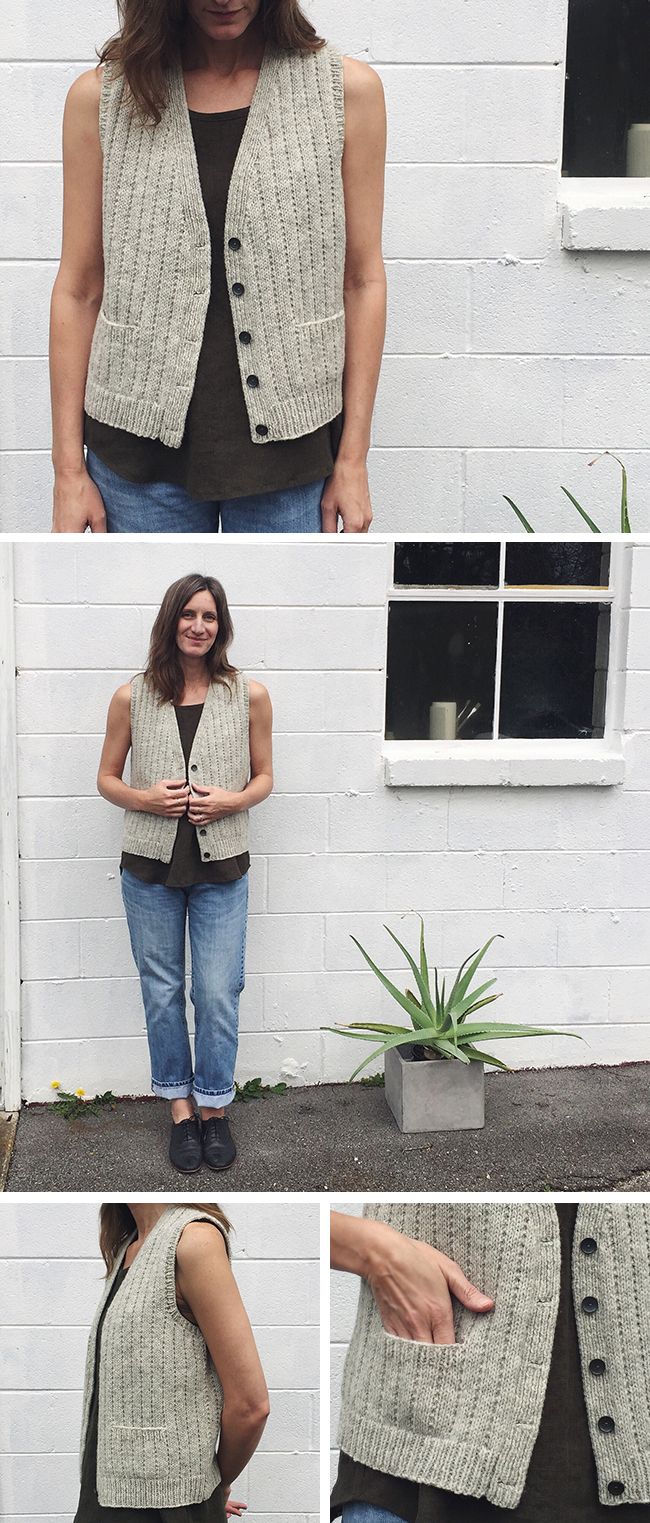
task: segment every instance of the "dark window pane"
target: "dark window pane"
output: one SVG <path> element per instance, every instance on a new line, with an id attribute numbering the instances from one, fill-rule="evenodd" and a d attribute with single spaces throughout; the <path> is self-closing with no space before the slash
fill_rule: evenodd
<path id="1" fill-rule="evenodd" d="M 386 737 L 400 739 L 491 738 L 493 724 L 497 613 L 496 604 L 420 602 L 394 602 L 389 605 L 388 638 Z"/>
<path id="2" fill-rule="evenodd" d="M 566 542 L 561 544 L 516 542 L 508 545 L 506 551 L 506 584 L 521 586 L 608 586 L 611 545 L 595 539 L 593 543 Z"/>
<path id="3" fill-rule="evenodd" d="M 499 587 L 499 545 L 490 543 L 413 543 L 398 543 L 395 548 L 395 565 L 394 572 L 396 585 L 474 587 L 482 586 Z"/>
<path id="4" fill-rule="evenodd" d="M 578 176 L 626 176 L 628 172 L 648 173 L 647 169 L 627 163 L 628 132 L 632 124 L 650 122 L 650 6 L 647 0 L 569 0 L 563 174 Z"/>
<path id="5" fill-rule="evenodd" d="M 504 611 L 501 707 L 499 732 L 502 737 L 587 739 L 603 737 L 604 729 L 610 614 L 609 607 L 602 604 L 507 604 Z"/>

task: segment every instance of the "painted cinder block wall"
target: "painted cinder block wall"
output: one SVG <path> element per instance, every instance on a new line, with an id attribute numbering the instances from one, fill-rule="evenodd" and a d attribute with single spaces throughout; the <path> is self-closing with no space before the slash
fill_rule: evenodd
<path id="1" fill-rule="evenodd" d="M 101 1290 L 104 1267 L 97 1248 L 97 1206 L 87 1202 L 28 1202 L 4 1204 L 0 1258 L 0 1514 L 4 1523 L 71 1523 L 78 1501 L 78 1452 L 84 1360 L 88 1330 Z M 259 1450 L 234 1488 L 234 1496 L 245 1501 L 257 1523 L 316 1523 L 318 1507 L 319 1271 L 318 1206 L 306 1203 L 228 1203 L 227 1212 L 236 1230 L 233 1240 L 234 1270 L 255 1334 L 271 1395 L 272 1411 Z"/>
<path id="2" fill-rule="evenodd" d="M 343 50 L 374 63 L 385 85 L 390 122 L 384 247 L 390 287 L 388 336 L 374 428 L 371 472 L 377 527 L 389 530 L 510 529 L 513 518 L 501 494 L 512 495 L 540 529 L 574 528 L 575 518 L 559 487 L 562 482 L 615 529 L 619 468 L 608 459 L 589 472 L 586 462 L 604 446 L 623 453 L 629 470 L 636 529 L 647 529 L 650 468 L 645 409 L 650 375 L 643 311 L 647 282 L 647 257 L 644 253 L 570 252 L 561 248 L 557 193 L 560 174 L 568 0 L 532 0 L 524 7 L 502 0 L 309 0 L 306 7 L 321 31 Z M 3 18 L 0 46 L 0 266 L 0 527 L 6 531 L 47 529 L 51 491 L 46 361 L 48 299 L 60 245 L 60 123 L 64 97 L 73 78 L 93 60 L 93 50 L 115 28 L 114 0 L 57 0 L 56 7 L 15 0 Z"/>
<path id="3" fill-rule="evenodd" d="M 335 1477 L 338 1462 L 337 1433 L 339 1419 L 341 1383 L 345 1358 L 353 1329 L 357 1306 L 360 1282 L 358 1276 L 330 1270 L 330 1443 L 330 1467 L 332 1483 Z M 333 1201 L 331 1209 L 352 1216 L 361 1216 L 363 1207 L 356 1203 Z"/>
<path id="4" fill-rule="evenodd" d="M 491 962 L 504 992 L 500 1017 L 576 1028 L 587 1040 L 541 1039 L 499 1048 L 516 1065 L 611 1062 L 650 1057 L 647 993 L 650 964 L 650 641 L 650 544 L 628 545 L 632 610 L 620 612 L 620 662 L 629 666 L 624 679 L 625 781 L 616 787 L 387 787 L 383 780 L 382 751 L 387 605 L 392 568 L 391 543 L 352 539 L 280 544 L 205 542 L 201 546 L 89 541 L 74 546 L 55 540 L 14 546 L 18 689 L 19 823 L 22 897 L 23 1091 L 28 1100 L 52 1098 L 51 1080 L 68 1087 L 136 1095 L 150 1090 L 144 1022 L 119 891 L 120 813 L 96 795 L 95 778 L 109 696 L 144 660 L 151 623 L 164 588 L 181 573 L 201 566 L 222 578 L 234 611 L 236 663 L 268 684 L 274 704 L 276 785 L 273 797 L 251 813 L 253 863 L 246 988 L 242 1000 L 238 1077 L 306 1083 L 348 1079 L 357 1047 L 319 1028 L 389 1008 L 349 937 L 353 932 L 387 970 L 403 974 L 382 924 L 415 938 L 414 910 L 425 915 L 432 958 L 448 969 L 497 931 Z"/>

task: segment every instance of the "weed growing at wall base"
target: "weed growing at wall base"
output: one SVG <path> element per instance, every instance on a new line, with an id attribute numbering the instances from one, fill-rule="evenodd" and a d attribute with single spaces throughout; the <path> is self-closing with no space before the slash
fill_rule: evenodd
<path id="1" fill-rule="evenodd" d="M 59 1081 L 52 1081 L 51 1087 L 57 1091 L 57 1098 L 54 1105 L 54 1110 L 64 1119 L 68 1120 L 77 1119 L 82 1116 L 95 1115 L 107 1107 L 113 1107 L 116 1103 L 116 1098 L 112 1092 L 108 1091 L 90 1098 L 85 1098 L 85 1092 L 81 1087 L 72 1093 L 61 1090 Z"/>
<path id="2" fill-rule="evenodd" d="M 264 1084 L 260 1076 L 246 1081 L 243 1085 L 235 1084 L 235 1100 L 246 1102 L 257 1099 L 263 1099 L 273 1095 L 281 1095 L 285 1093 L 288 1087 L 286 1083 L 280 1082 L 274 1085 Z"/>

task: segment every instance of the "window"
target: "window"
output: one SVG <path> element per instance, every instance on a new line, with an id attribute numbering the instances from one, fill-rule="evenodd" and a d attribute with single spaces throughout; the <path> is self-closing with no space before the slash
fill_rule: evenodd
<path id="1" fill-rule="evenodd" d="M 650 175 L 650 0 L 569 0 L 565 106 L 563 175 L 593 177 L 599 176 L 634 177 Z"/>
<path id="2" fill-rule="evenodd" d="M 510 755 L 529 760 L 531 756 L 593 757 L 608 745 L 609 659 L 613 599 L 612 546 L 594 537 L 590 541 L 546 542 L 403 543 L 395 545 L 393 594 L 389 598 L 385 727 L 386 755 L 390 758 L 484 757 L 488 762 Z M 614 781 L 621 775 L 620 755 L 616 765 L 593 781 Z M 488 766 L 478 780 L 513 781 L 512 775 L 491 779 Z M 430 780 L 420 766 L 418 780 Z M 412 780 L 401 770 L 401 780 Z"/>

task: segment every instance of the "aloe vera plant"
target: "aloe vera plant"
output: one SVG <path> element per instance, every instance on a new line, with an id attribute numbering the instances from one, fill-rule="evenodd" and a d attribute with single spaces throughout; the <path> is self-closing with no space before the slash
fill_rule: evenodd
<path id="1" fill-rule="evenodd" d="M 498 993 L 488 993 L 497 981 L 494 977 L 472 988 L 479 966 L 497 937 L 492 935 L 481 949 L 474 951 L 461 965 L 448 992 L 446 979 L 434 968 L 432 982 L 425 945 L 424 922 L 420 915 L 419 961 L 415 959 L 389 927 L 385 928 L 404 956 L 412 972 L 418 993 L 407 990 L 403 993 L 380 969 L 355 937 L 351 938 L 382 985 L 410 1018 L 410 1027 L 370 1021 L 360 1021 L 324 1028 L 338 1034 L 371 1043 L 380 1042 L 353 1072 L 351 1081 L 374 1059 L 392 1048 L 413 1043 L 414 1036 L 433 1058 L 485 1063 L 506 1070 L 508 1065 L 477 1047 L 476 1042 L 546 1035 L 578 1035 L 555 1029 L 468 1019 L 500 997 Z"/>
<path id="2" fill-rule="evenodd" d="M 628 483 L 627 474 L 622 461 L 609 450 L 605 450 L 588 462 L 588 467 L 592 466 L 606 454 L 616 460 L 621 469 L 622 476 L 619 533 L 631 533 L 631 527 L 628 509 Z M 562 485 L 561 489 L 569 499 L 592 533 L 601 534 L 599 527 L 570 491 Z M 504 494 L 504 498 L 509 504 L 527 533 L 535 533 L 533 526 L 510 497 Z"/>

